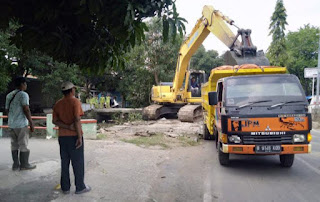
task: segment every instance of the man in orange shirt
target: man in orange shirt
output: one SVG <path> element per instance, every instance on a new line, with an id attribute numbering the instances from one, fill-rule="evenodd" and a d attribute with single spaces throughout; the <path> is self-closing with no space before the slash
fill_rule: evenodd
<path id="1" fill-rule="evenodd" d="M 64 97 L 58 101 L 55 105 L 53 109 L 53 124 L 59 126 L 59 139 L 61 162 L 61 190 L 66 194 L 70 193 L 70 185 L 69 165 L 71 160 L 72 165 L 75 177 L 76 194 L 86 193 L 92 189 L 84 184 L 84 150 L 82 133 L 80 118 L 84 114 L 80 102 L 75 96 L 75 86 L 70 82 L 64 82 L 61 87 L 62 92 L 64 95 Z"/>

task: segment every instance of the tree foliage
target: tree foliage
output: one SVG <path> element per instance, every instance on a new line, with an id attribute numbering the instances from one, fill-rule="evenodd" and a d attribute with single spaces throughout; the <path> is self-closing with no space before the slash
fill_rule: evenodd
<path id="1" fill-rule="evenodd" d="M 29 73 L 36 76 L 41 81 L 42 85 L 42 92 L 38 92 L 42 94 L 44 99 L 43 101 L 44 106 L 52 106 L 56 101 L 62 97 L 61 88 L 61 83 L 64 81 L 72 81 L 75 85 L 82 86 L 84 82 L 83 83 L 84 78 L 81 74 L 80 69 L 75 65 L 71 66 L 64 63 L 60 63 L 53 60 L 50 56 L 42 55 L 34 50 L 31 54 L 30 52 L 27 59 L 24 63 L 24 68 L 28 69 Z"/>
<path id="2" fill-rule="evenodd" d="M 0 93 L 3 93 L 7 91 L 7 88 L 8 84 L 11 80 L 10 75 L 9 77 L 8 69 L 10 69 L 11 65 L 9 61 L 6 59 L 6 55 L 4 51 L 0 50 Z"/>
<path id="3" fill-rule="evenodd" d="M 159 85 L 160 81 L 172 81 L 174 76 L 179 51 L 181 44 L 183 40 L 183 37 L 179 36 L 174 40 L 166 41 L 163 40 L 164 37 L 163 32 L 164 27 L 163 27 L 159 18 L 154 18 L 148 22 L 149 31 L 146 35 L 146 39 L 142 45 L 144 49 L 142 54 L 144 55 L 145 61 L 141 63 L 154 75 L 155 84 Z M 175 31 L 171 26 L 169 32 Z"/>
<path id="4" fill-rule="evenodd" d="M 18 21 L 21 27 L 16 30 L 16 34 L 11 38 L 12 42 L 24 51 L 30 51 L 34 49 L 47 55 L 60 62 L 64 62 L 70 64 L 77 64 L 82 68 L 88 68 L 96 71 L 111 67 L 118 67 L 124 64 L 124 53 L 129 51 L 131 47 L 141 43 L 145 37 L 145 33 L 148 29 L 143 20 L 149 17 L 157 16 L 161 18 L 165 28 L 163 33 L 167 36 L 168 27 L 172 27 L 171 35 L 175 37 L 177 30 L 182 34 L 185 29 L 183 23 L 185 20 L 178 15 L 175 5 L 174 0 L 142 0 L 138 1 L 130 0 L 103 0 L 99 1 L 91 0 L 35 0 L 31 1 L 25 0 L 3 0 L 0 6 L 0 27 L 4 29 L 8 28 L 10 20 L 14 19 Z"/>
<path id="5" fill-rule="evenodd" d="M 44 106 L 52 105 L 57 99 L 61 97 L 60 85 L 62 81 L 69 80 L 78 84 L 82 84 L 80 80 L 79 74 L 80 72 L 78 67 L 74 65 L 70 66 L 64 63 L 60 63 L 55 61 L 50 57 L 41 53 L 41 52 L 35 50 L 25 51 L 25 52 L 18 48 L 14 44 L 10 44 L 10 37 L 14 35 L 19 26 L 17 23 L 11 22 L 7 30 L 0 32 L 0 48 L 1 46 L 0 55 L 0 92 L 3 93 L 7 92 L 8 83 L 13 79 L 18 76 L 23 76 L 32 75 L 37 77 L 42 83 L 42 92 L 38 93 L 43 93 L 44 101 L 47 105 Z"/>
<path id="6" fill-rule="evenodd" d="M 116 91 L 121 93 L 124 100 L 128 103 L 130 107 L 139 107 L 148 105 L 150 101 L 150 93 L 152 85 L 157 85 L 161 81 L 171 81 L 173 80 L 177 59 L 178 52 L 183 38 L 178 35 L 174 41 L 173 39 L 166 41 L 163 40 L 163 26 L 160 18 L 154 18 L 147 22 L 149 30 L 144 41 L 139 45 L 135 46 L 132 50 L 125 54 L 126 62 L 123 69 L 118 69 L 108 70 L 101 76 L 97 76 L 90 78 L 91 85 L 95 86 L 102 91 Z M 169 32 L 171 32 L 171 27 L 169 27 Z"/>
<path id="7" fill-rule="evenodd" d="M 16 56 L 21 54 L 21 51 L 14 45 L 10 44 L 10 38 L 17 28 L 17 27 L 14 23 L 10 23 L 10 27 L 4 31 L 0 31 L 0 93 L 3 93 L 7 91 L 7 88 L 9 83 L 15 75 L 17 70 L 18 70 L 17 63 L 16 64 L 17 57 Z"/>
<path id="8" fill-rule="evenodd" d="M 211 70 L 212 69 L 219 66 L 223 65 L 223 59 L 219 56 L 218 52 L 214 50 L 210 50 L 206 51 L 203 45 L 201 45 L 195 54 L 192 56 L 190 66 L 191 69 L 199 70 L 203 70 L 208 74 L 210 74 Z"/>
<path id="9" fill-rule="evenodd" d="M 269 59 L 271 64 L 277 66 L 285 66 L 287 58 L 288 58 L 285 39 L 285 26 L 288 24 L 286 20 L 287 16 L 285 6 L 284 8 L 283 0 L 277 0 L 276 6 L 274 11 L 271 17 L 271 22 L 269 27 L 270 31 L 269 35 L 272 35 L 272 40 L 271 44 L 268 49 L 267 55 Z"/>
<path id="10" fill-rule="evenodd" d="M 286 42 L 288 57 L 287 65 L 289 72 L 296 75 L 300 80 L 307 94 L 312 94 L 311 91 L 312 88 L 310 79 L 304 79 L 304 68 L 309 67 L 317 67 L 318 51 L 319 39 L 319 35 L 320 29 L 316 27 L 310 25 L 306 25 L 295 32 L 289 32 L 286 38 Z"/>

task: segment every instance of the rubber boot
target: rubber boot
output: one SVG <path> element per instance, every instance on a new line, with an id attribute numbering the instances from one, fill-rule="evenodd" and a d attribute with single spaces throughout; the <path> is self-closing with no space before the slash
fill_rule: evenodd
<path id="1" fill-rule="evenodd" d="M 33 165 L 29 164 L 29 157 L 30 151 L 26 151 L 28 152 L 20 152 L 20 170 L 28 170 L 35 169 L 36 167 L 36 165 Z"/>
<path id="2" fill-rule="evenodd" d="M 14 171 L 19 169 L 20 168 L 19 159 L 19 154 L 18 150 L 13 150 L 12 153 L 12 157 L 13 161 L 12 170 Z"/>

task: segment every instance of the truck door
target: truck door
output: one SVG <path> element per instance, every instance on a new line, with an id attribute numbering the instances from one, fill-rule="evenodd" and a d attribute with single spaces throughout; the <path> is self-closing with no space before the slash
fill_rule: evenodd
<path id="1" fill-rule="evenodd" d="M 223 97 L 223 82 L 218 82 L 217 89 L 218 101 L 216 109 L 217 123 L 217 125 L 220 129 L 221 127 L 221 113 L 223 105 L 222 99 Z"/>

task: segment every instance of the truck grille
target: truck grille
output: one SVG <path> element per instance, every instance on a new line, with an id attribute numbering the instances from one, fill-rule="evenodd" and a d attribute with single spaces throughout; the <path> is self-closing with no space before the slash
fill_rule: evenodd
<path id="1" fill-rule="evenodd" d="M 243 136 L 243 144 L 292 144 L 293 142 L 293 135 L 280 135 L 276 136 Z"/>

